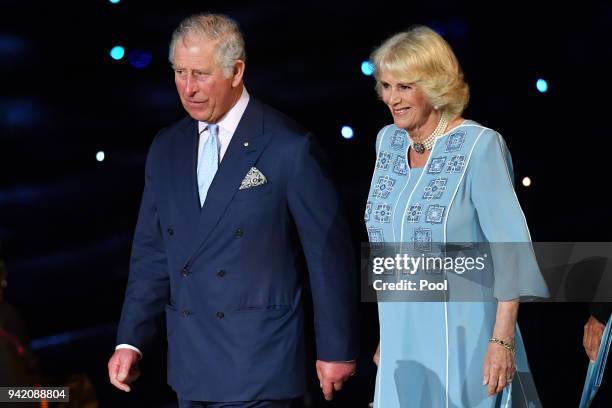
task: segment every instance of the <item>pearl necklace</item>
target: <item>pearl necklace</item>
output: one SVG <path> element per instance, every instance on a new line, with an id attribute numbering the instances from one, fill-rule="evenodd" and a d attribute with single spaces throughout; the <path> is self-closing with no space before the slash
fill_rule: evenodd
<path id="1" fill-rule="evenodd" d="M 422 154 L 429 150 L 431 150 L 434 144 L 436 139 L 440 137 L 444 132 L 448 124 L 450 115 L 444 111 L 441 115 L 437 126 L 431 134 L 430 136 L 420 142 L 417 142 L 411 139 L 410 140 L 411 145 L 417 154 Z"/>

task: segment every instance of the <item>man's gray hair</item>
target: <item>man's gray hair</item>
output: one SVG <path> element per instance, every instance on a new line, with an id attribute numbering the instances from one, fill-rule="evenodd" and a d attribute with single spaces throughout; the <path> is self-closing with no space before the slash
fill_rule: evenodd
<path id="1" fill-rule="evenodd" d="M 246 56 L 244 40 L 236 22 L 224 15 L 207 13 L 205 14 L 197 14 L 189 16 L 182 21 L 173 33 L 169 50 L 169 61 L 173 64 L 175 47 L 177 42 L 190 35 L 202 36 L 210 40 L 217 42 L 216 53 L 217 62 L 223 69 L 225 76 L 228 77 L 232 74 L 235 61 L 239 59 L 246 62 Z"/>

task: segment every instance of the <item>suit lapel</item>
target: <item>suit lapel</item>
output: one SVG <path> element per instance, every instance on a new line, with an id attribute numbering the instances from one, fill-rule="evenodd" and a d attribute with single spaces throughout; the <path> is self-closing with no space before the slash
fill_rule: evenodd
<path id="1" fill-rule="evenodd" d="M 200 214 L 200 209 L 197 182 L 197 151 L 199 139 L 197 121 L 187 117 L 180 126 L 180 132 L 175 144 L 175 151 L 173 157 L 176 158 L 175 165 L 174 188 L 177 198 L 177 203 L 181 209 L 178 214 L 181 218 L 181 223 L 188 229 L 193 229 L 194 224 L 193 220 L 199 218 Z"/>
<path id="2" fill-rule="evenodd" d="M 263 127 L 263 105 L 252 97 L 231 140 L 227 150 L 210 187 L 204 205 L 201 210 L 199 224 L 198 238 L 191 254 L 195 253 L 206 241 L 217 224 L 235 194 L 238 190 L 243 179 L 265 148 L 271 136 L 265 133 Z"/>

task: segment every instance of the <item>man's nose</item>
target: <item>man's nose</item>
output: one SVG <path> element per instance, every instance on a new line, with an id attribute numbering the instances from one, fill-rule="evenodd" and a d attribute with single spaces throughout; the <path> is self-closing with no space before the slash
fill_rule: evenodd
<path id="1" fill-rule="evenodd" d="M 192 95 L 197 91 L 196 81 L 194 79 L 191 75 L 188 75 L 185 82 L 184 89 L 185 93 Z"/>

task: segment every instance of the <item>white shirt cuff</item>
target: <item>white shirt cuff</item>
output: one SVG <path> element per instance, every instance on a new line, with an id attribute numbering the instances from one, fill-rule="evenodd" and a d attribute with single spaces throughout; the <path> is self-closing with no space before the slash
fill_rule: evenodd
<path id="1" fill-rule="evenodd" d="M 141 360 L 143 356 L 141 351 L 137 348 L 128 344 L 120 344 L 116 346 L 115 350 L 122 349 L 130 349 L 136 351 L 139 355 Z"/>

